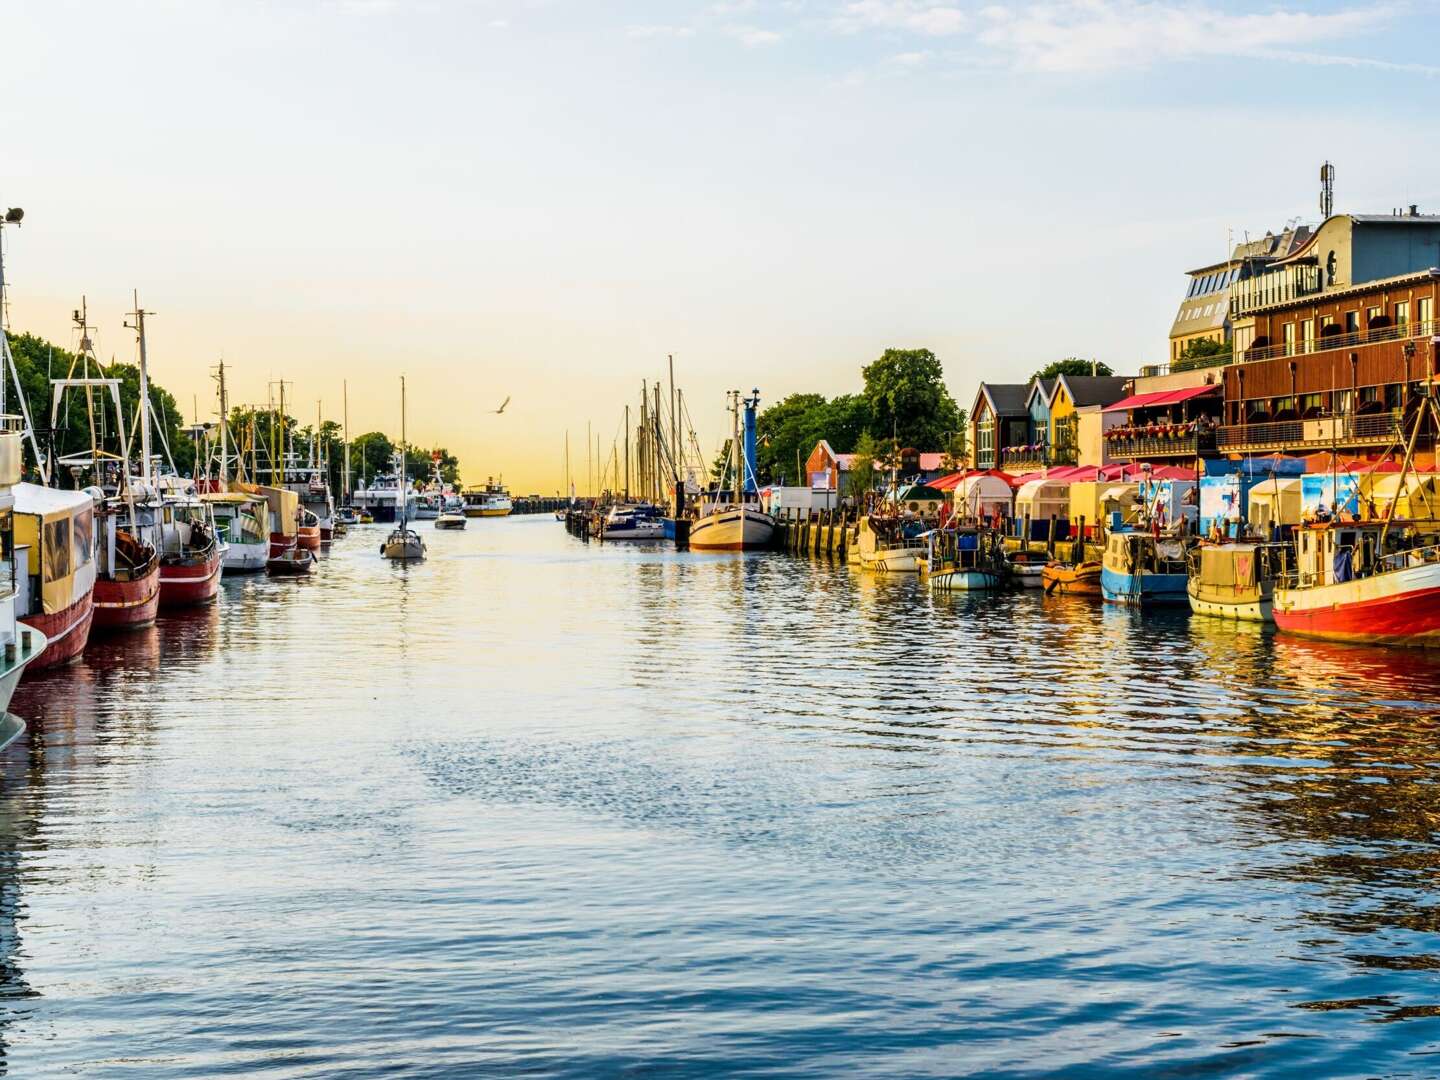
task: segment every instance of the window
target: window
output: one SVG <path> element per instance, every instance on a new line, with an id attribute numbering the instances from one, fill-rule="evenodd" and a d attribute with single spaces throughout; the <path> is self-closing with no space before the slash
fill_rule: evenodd
<path id="1" fill-rule="evenodd" d="M 90 564 L 93 557 L 93 509 L 85 509 L 74 518 L 74 536 L 75 564 L 77 568 Z"/>
<path id="2" fill-rule="evenodd" d="M 1302 351 L 1306 353 L 1314 352 L 1315 348 L 1315 325 L 1313 320 L 1307 319 L 1301 325 Z"/>
<path id="3" fill-rule="evenodd" d="M 1372 326 L 1381 318 L 1382 312 L 1382 308 L 1378 306 L 1366 308 L 1366 316 L 1367 326 Z"/>
<path id="4" fill-rule="evenodd" d="M 1418 323 L 1427 328 L 1433 320 L 1433 299 L 1429 297 L 1423 297 L 1416 300 L 1416 315 Z"/>
<path id="5" fill-rule="evenodd" d="M 42 564 L 43 579 L 46 583 L 64 579 L 71 574 L 71 523 L 67 517 L 44 524 L 44 546 Z"/>
<path id="6" fill-rule="evenodd" d="M 1282 332 L 1283 354 L 1288 356 L 1295 354 L 1296 330 L 1296 323 L 1287 323 L 1282 326 Z"/>
<path id="7" fill-rule="evenodd" d="M 1397 327 L 1403 327 L 1409 324 L 1410 305 L 1408 301 L 1395 303 L 1395 323 Z"/>
<path id="8" fill-rule="evenodd" d="M 1345 334 L 1354 334 L 1359 332 L 1359 309 L 1345 312 L 1344 318 Z"/>
<path id="9" fill-rule="evenodd" d="M 1322 330 L 1327 327 L 1333 326 L 1335 322 L 1334 316 L 1330 315 L 1325 315 L 1320 318 L 1320 323 Z"/>

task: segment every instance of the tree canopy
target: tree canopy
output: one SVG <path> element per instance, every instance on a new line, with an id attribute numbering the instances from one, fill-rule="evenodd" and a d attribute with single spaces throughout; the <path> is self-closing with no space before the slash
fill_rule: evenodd
<path id="1" fill-rule="evenodd" d="M 927 450 L 945 445 L 962 423 L 962 414 L 945 385 L 940 360 L 928 349 L 892 349 L 863 369 L 864 397 L 870 409 L 870 431 L 881 438 L 891 438 L 901 446 Z"/>
<path id="2" fill-rule="evenodd" d="M 1063 374 L 1069 376 L 1110 376 L 1114 374 L 1113 370 L 1103 362 L 1087 360 L 1077 357 L 1070 357 L 1050 363 L 1030 376 L 1032 382 L 1038 379 L 1051 379 Z"/>

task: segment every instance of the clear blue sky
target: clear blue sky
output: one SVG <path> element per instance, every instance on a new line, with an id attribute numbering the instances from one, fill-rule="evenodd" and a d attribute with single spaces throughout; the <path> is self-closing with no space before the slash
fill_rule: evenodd
<path id="1" fill-rule="evenodd" d="M 1229 230 L 1258 232 L 1314 216 L 1321 160 L 1337 164 L 1337 208 L 1383 212 L 1409 202 L 1440 210 L 1440 169 L 1428 107 L 1440 93 L 1434 4 L 1266 6 L 1093 2 L 996 6 L 878 0 L 602 4 L 545 0 L 225 4 L 174 2 L 7 4 L 3 20 L 0 204 L 26 206 L 27 225 L 9 236 L 13 324 L 68 341 L 67 312 L 87 292 L 105 353 L 132 354 L 119 320 L 133 286 L 153 309 L 157 377 L 208 411 L 208 367 L 222 352 L 237 371 L 236 400 L 262 399 L 268 378 L 295 379 L 297 397 L 338 415 L 341 378 L 349 378 L 352 429 L 399 426 L 394 372 L 410 375 L 413 437 L 458 449 L 470 480 L 503 470 L 519 489 L 555 489 L 564 430 L 580 445 L 588 418 L 609 446 L 623 406 L 672 351 L 707 448 L 724 430 L 723 389 L 758 385 L 769 401 L 795 390 L 852 391 L 861 365 L 888 345 L 933 347 L 962 406 L 979 379 L 1016 380 L 1059 355 L 1097 356 L 1121 371 L 1161 359 L 1187 268 L 1222 257 Z M 480 416 L 511 394 L 505 417 Z"/>

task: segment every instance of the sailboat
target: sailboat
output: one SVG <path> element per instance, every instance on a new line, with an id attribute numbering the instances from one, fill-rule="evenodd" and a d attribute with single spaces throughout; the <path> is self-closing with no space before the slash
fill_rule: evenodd
<path id="1" fill-rule="evenodd" d="M 424 560 L 427 548 L 419 535 L 408 527 L 408 483 L 405 470 L 406 454 L 405 381 L 401 376 L 402 434 L 400 445 L 396 455 L 396 472 L 402 496 L 397 499 L 398 524 L 380 548 L 381 555 L 393 561 L 405 562 Z"/>
<path id="2" fill-rule="evenodd" d="M 732 428 L 730 463 L 734 485 L 733 499 L 727 499 L 722 476 L 709 504 L 701 506 L 699 515 L 690 526 L 689 545 L 692 550 L 711 551 L 739 551 L 764 549 L 770 546 L 775 528 L 775 519 L 760 509 L 755 471 L 756 430 L 755 425 L 760 391 L 754 389 L 750 398 L 742 398 L 739 391 L 729 391 Z M 742 403 L 744 423 L 744 446 L 740 446 Z"/>

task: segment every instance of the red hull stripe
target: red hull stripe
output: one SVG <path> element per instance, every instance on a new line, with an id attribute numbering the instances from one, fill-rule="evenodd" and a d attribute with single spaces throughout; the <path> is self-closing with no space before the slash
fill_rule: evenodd
<path id="1" fill-rule="evenodd" d="M 139 627 L 148 625 L 156 619 L 160 596 L 159 569 L 158 563 L 149 575 L 137 581 L 119 582 L 97 579 L 94 592 L 94 629 L 101 630 Z"/>
<path id="2" fill-rule="evenodd" d="M 1440 645 L 1440 588 L 1429 588 L 1377 599 L 1312 610 L 1283 611 L 1277 606 L 1273 613 L 1277 627 L 1293 633 L 1336 640 L 1359 642 L 1390 642 Z"/>
<path id="3" fill-rule="evenodd" d="M 88 641 L 94 611 L 93 594 L 89 593 L 60 612 L 25 617 L 21 621 L 46 635 L 49 640 L 45 649 L 28 667 L 35 670 L 57 666 L 69 662 L 79 656 Z"/>

